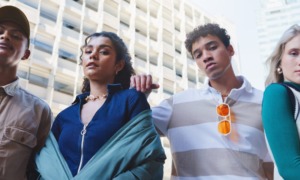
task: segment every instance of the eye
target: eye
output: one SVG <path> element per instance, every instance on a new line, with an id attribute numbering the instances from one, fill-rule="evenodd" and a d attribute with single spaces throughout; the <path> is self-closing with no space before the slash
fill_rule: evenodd
<path id="1" fill-rule="evenodd" d="M 4 32 L 4 30 L 1 26 L 0 28 L 0 34 L 3 34 Z"/>
<path id="2" fill-rule="evenodd" d="M 90 49 L 85 49 L 84 52 L 86 54 L 91 54 L 92 52 L 92 50 Z"/>
<path id="3" fill-rule="evenodd" d="M 99 53 L 102 55 L 109 55 L 109 51 L 105 50 L 101 50 Z"/>
<path id="4" fill-rule="evenodd" d="M 299 55 L 299 51 L 296 50 L 292 50 L 289 54 L 293 56 L 298 56 Z"/>
<path id="5" fill-rule="evenodd" d="M 20 32 L 12 32 L 11 34 L 12 38 L 17 39 L 22 39 L 23 36 L 22 35 Z"/>
<path id="6" fill-rule="evenodd" d="M 210 50 L 214 50 L 218 47 L 215 45 L 211 45 L 211 47 L 210 45 L 208 49 Z"/>
<path id="7" fill-rule="evenodd" d="M 197 59 L 201 58 L 202 54 L 200 53 L 196 53 L 194 57 Z"/>

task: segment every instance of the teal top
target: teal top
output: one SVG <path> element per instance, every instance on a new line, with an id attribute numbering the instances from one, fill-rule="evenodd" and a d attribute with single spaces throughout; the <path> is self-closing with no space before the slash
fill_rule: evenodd
<path id="1" fill-rule="evenodd" d="M 262 108 L 262 112 L 263 124 L 265 131 L 266 136 L 276 164 L 280 175 L 285 179 L 292 180 L 300 180 L 300 141 L 295 119 L 294 118 L 294 111 L 291 100 L 289 97 L 288 90 L 283 85 L 277 84 L 270 84 L 266 89 L 264 93 Z M 288 82 L 299 88 L 300 88 L 300 85 Z"/>

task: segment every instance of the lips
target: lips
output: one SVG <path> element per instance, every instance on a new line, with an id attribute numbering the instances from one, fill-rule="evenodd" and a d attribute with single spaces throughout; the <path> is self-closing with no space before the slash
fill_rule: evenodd
<path id="1" fill-rule="evenodd" d="M 93 62 L 89 62 L 86 66 L 88 68 L 98 67 L 98 65 L 97 64 Z"/>
<path id="2" fill-rule="evenodd" d="M 208 63 L 205 68 L 208 69 L 214 66 L 216 63 Z"/>
<path id="3" fill-rule="evenodd" d="M 4 42 L 0 43 L 0 48 L 11 49 L 12 49 L 12 47 L 9 43 L 5 43 Z"/>

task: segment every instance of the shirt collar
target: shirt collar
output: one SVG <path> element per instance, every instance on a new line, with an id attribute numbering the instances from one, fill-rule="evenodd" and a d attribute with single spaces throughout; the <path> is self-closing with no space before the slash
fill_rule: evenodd
<path id="1" fill-rule="evenodd" d="M 122 85 L 120 84 L 108 84 L 107 87 L 108 97 L 119 91 L 123 89 Z M 89 95 L 90 95 L 90 92 L 86 92 L 86 93 L 81 94 L 77 96 L 75 100 L 74 100 L 72 104 L 75 104 L 79 102 L 83 102 L 85 98 Z"/>
<path id="2" fill-rule="evenodd" d="M 232 89 L 230 93 L 229 94 L 230 96 L 235 94 L 236 92 L 245 91 L 250 93 L 254 90 L 253 89 L 250 83 L 245 77 L 241 76 L 237 76 L 237 79 L 241 82 L 242 82 L 241 88 L 240 86 L 238 89 Z M 215 94 L 219 93 L 218 91 L 209 85 L 209 80 L 206 80 L 204 84 L 204 89 L 209 91 Z"/>
<path id="3" fill-rule="evenodd" d="M 17 90 L 18 90 L 20 86 L 19 85 L 19 78 L 16 79 L 16 80 L 9 84 L 2 86 L 2 87 L 7 95 L 12 96 L 14 96 L 15 95 Z"/>

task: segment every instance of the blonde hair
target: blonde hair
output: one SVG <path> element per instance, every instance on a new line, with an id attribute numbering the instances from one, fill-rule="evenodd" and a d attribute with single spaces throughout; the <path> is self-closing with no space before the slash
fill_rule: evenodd
<path id="1" fill-rule="evenodd" d="M 284 32 L 280 39 L 275 48 L 269 57 L 266 62 L 267 65 L 270 65 L 270 68 L 269 73 L 265 82 L 265 86 L 267 86 L 272 83 L 279 83 L 284 81 L 284 78 L 282 72 L 280 75 L 277 71 L 277 68 L 279 68 L 281 63 L 282 55 L 286 44 L 293 38 L 299 34 L 300 34 L 300 26 L 296 24 L 294 25 L 293 25 Z"/>

